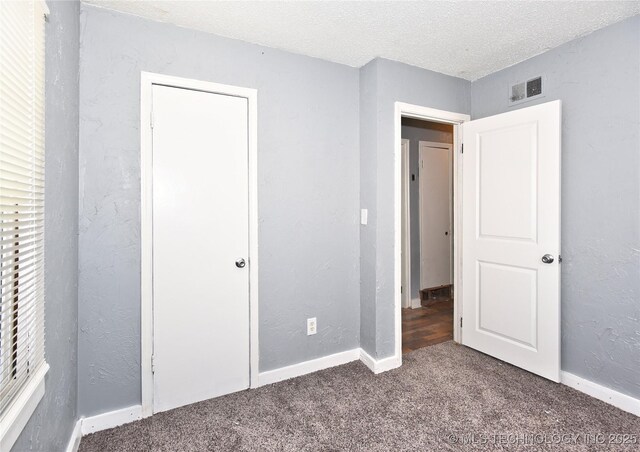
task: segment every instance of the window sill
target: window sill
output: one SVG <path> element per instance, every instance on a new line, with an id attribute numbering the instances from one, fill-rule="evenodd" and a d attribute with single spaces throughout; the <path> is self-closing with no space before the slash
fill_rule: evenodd
<path id="1" fill-rule="evenodd" d="M 0 451 L 9 451 L 17 439 L 44 395 L 45 391 L 45 376 L 50 366 L 45 362 L 35 371 L 33 375 L 22 389 L 17 395 L 14 400 L 0 419 Z"/>

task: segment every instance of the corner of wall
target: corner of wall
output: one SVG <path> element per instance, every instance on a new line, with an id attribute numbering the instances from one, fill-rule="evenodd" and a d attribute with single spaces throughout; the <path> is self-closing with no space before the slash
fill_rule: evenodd
<path id="1" fill-rule="evenodd" d="M 360 347 L 371 355 L 375 357 L 376 348 L 375 344 L 376 254 L 376 185 L 377 163 L 377 60 L 374 59 L 360 69 L 359 84 L 359 98 L 360 116 L 359 120 L 360 154 L 360 209 L 367 209 L 368 215 L 367 225 L 360 225 Z"/>

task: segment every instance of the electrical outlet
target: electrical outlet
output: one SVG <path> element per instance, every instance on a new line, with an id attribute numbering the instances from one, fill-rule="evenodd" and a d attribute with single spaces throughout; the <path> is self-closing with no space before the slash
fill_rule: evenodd
<path id="1" fill-rule="evenodd" d="M 307 335 L 312 335 L 316 334 L 317 330 L 317 322 L 315 317 L 313 318 L 308 318 L 307 321 Z"/>

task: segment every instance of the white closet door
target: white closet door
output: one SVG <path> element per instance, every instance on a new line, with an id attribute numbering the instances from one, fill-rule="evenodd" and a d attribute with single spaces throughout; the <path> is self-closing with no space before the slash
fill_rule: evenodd
<path id="1" fill-rule="evenodd" d="M 154 411 L 159 412 L 244 389 L 249 387 L 250 362 L 249 351 L 249 282 L 248 261 L 243 268 L 235 262 L 248 257 L 248 101 L 243 98 L 178 88 L 153 85 L 153 330 Z"/>
<path id="2" fill-rule="evenodd" d="M 451 260 L 452 247 L 451 236 L 451 203 L 452 171 L 451 152 L 449 148 L 430 146 L 421 141 L 419 147 L 420 165 L 419 169 L 420 199 L 420 260 L 421 290 L 444 286 L 451 284 L 452 265 Z"/>
<path id="3" fill-rule="evenodd" d="M 464 123 L 462 259 L 463 295 L 463 344 L 552 380 L 559 381 L 560 349 L 560 269 L 558 256 L 560 252 L 560 129 L 561 125 L 560 100 Z"/>

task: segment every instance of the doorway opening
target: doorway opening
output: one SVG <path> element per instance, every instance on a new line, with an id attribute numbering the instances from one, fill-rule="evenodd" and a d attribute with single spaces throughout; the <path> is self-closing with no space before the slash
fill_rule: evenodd
<path id="1" fill-rule="evenodd" d="M 403 278 L 410 278 L 411 272 L 402 273 L 403 263 L 402 242 L 403 225 L 402 218 L 402 117 L 453 125 L 453 299 L 453 340 L 556 382 L 560 381 L 560 259 L 554 259 L 560 252 L 560 202 L 561 102 L 558 100 L 471 121 L 467 115 L 396 102 L 394 123 L 395 139 L 395 232 L 394 236 L 395 262 L 395 345 L 394 366 L 402 365 L 402 318 Z"/>
<path id="2" fill-rule="evenodd" d="M 402 320 L 402 290 L 403 284 L 407 287 L 411 287 L 411 271 L 402 272 L 403 266 L 411 266 L 410 260 L 403 260 L 402 245 L 402 233 L 403 229 L 402 212 L 402 194 L 403 190 L 402 179 L 402 118 L 411 118 L 441 124 L 453 126 L 452 163 L 452 185 L 453 211 L 452 242 L 453 282 L 455 289 L 453 308 L 453 340 L 459 343 L 462 341 L 461 314 L 461 302 L 464 291 L 460 276 L 461 264 L 460 253 L 463 243 L 460 235 L 461 227 L 461 218 L 459 214 L 462 204 L 461 180 L 462 174 L 461 154 L 462 150 L 462 124 L 470 120 L 469 115 L 400 102 L 395 102 L 394 127 L 394 158 L 395 186 L 394 195 L 395 201 L 394 215 L 395 219 L 394 236 L 394 277 L 395 283 L 394 312 L 395 350 L 393 361 L 396 366 L 402 366 L 402 337 L 403 333 Z M 409 256 L 408 251 L 403 254 Z"/>
<path id="3" fill-rule="evenodd" d="M 454 125 L 409 117 L 401 117 L 402 155 L 402 354 L 407 352 L 453 339 L 454 324 L 453 233 L 454 210 L 453 159 Z"/>

